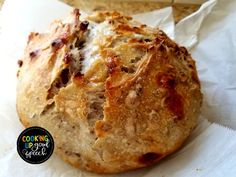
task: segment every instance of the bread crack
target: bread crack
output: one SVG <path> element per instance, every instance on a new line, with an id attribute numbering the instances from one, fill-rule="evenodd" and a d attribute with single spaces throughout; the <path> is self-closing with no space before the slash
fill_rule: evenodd
<path id="1" fill-rule="evenodd" d="M 46 98 L 47 100 L 52 99 L 53 99 L 55 95 L 57 95 L 59 91 L 62 87 L 66 87 L 70 81 L 71 76 L 70 71 L 68 68 L 63 68 L 65 69 L 61 70 L 59 77 L 55 79 L 51 85 L 51 86 L 48 91 L 48 94 Z"/>
<path id="2" fill-rule="evenodd" d="M 88 110 L 88 115 L 87 117 L 88 123 L 92 130 L 94 126 L 96 121 L 101 120 L 102 120 L 104 116 L 103 111 L 103 106 L 105 101 L 104 90 L 100 91 L 92 92 L 88 93 L 88 101 L 89 105 Z"/>
<path id="3" fill-rule="evenodd" d="M 43 110 L 40 114 L 40 115 L 44 115 L 45 114 L 51 110 L 55 108 L 55 102 L 54 101 L 51 103 L 46 105 Z"/>

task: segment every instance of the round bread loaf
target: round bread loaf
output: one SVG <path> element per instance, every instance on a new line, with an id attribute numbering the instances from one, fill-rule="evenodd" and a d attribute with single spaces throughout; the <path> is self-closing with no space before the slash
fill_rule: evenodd
<path id="1" fill-rule="evenodd" d="M 79 10 L 75 9 L 72 14 L 67 20 L 54 22 L 47 33 L 30 33 L 23 59 L 18 61 L 19 67 L 17 93 L 17 109 L 20 119 L 25 127 L 40 126 L 46 128 L 53 136 L 55 143 L 55 150 L 64 160 L 77 167 L 99 173 L 115 173 L 148 166 L 179 149 L 196 125 L 201 106 L 202 98 L 199 81 L 194 61 L 188 51 L 174 42 L 161 30 L 152 28 L 134 21 L 129 17 L 116 12 L 98 12 L 81 21 Z"/>

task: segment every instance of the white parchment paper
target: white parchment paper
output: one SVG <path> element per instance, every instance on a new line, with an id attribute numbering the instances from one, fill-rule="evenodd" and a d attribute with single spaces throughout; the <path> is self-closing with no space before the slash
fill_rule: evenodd
<path id="1" fill-rule="evenodd" d="M 24 176 L 35 177 L 81 177 L 86 176 L 99 177 L 103 176 L 150 177 L 235 177 L 236 171 L 236 133 L 233 129 L 226 128 L 217 124 L 221 124 L 236 129 L 236 37 L 236 1 L 232 0 L 209 0 L 196 12 L 175 25 L 173 20 L 171 7 L 143 14 L 135 15 L 135 19 L 154 27 L 159 27 L 168 33 L 168 35 L 179 43 L 188 47 L 196 61 L 204 95 L 204 102 L 198 126 L 180 151 L 168 157 L 158 164 L 148 168 L 120 174 L 112 175 L 101 175 L 85 172 L 74 168 L 64 162 L 55 154 L 43 164 L 37 165 L 32 165 L 25 162 L 20 158 L 16 151 L 16 140 L 23 128 L 18 119 L 15 108 L 16 71 L 17 67 L 16 62 L 22 55 L 28 34 L 32 31 L 42 31 L 47 30 L 50 23 L 55 19 L 60 18 L 62 19 L 70 13 L 71 7 L 55 0 L 6 0 L 1 12 L 0 21 L 0 60 L 1 64 L 0 73 L 0 132 L 1 136 L 0 143 L 0 177 L 20 177 Z"/>

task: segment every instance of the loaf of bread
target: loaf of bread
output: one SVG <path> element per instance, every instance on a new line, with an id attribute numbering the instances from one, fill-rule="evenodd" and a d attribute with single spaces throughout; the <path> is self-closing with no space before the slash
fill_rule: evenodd
<path id="1" fill-rule="evenodd" d="M 55 21 L 47 33 L 30 33 L 23 59 L 18 61 L 19 66 L 17 92 L 17 109 L 20 119 L 24 126 L 41 126 L 48 130 L 54 138 L 56 152 L 66 161 L 79 168 L 98 173 L 115 173 L 143 167 L 153 164 L 180 148 L 183 143 L 197 124 L 197 120 L 200 110 L 202 99 L 199 81 L 194 61 L 188 51 L 174 42 L 161 30 L 148 27 L 133 20 L 129 17 L 116 12 L 98 12 L 89 16 L 85 20 L 81 20 L 79 10 L 75 9 L 65 21 Z"/>

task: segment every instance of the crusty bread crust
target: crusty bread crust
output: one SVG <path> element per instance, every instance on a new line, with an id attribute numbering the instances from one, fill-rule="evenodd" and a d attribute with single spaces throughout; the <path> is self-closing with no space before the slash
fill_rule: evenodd
<path id="1" fill-rule="evenodd" d="M 159 29 L 153 29 L 134 21 L 130 17 L 124 16 L 116 12 L 99 12 L 88 17 L 86 21 L 79 21 L 79 10 L 75 9 L 70 17 L 64 21 L 56 21 L 52 26 L 50 32 L 41 34 L 31 32 L 23 59 L 20 63 L 18 75 L 17 98 L 17 110 L 21 121 L 26 127 L 37 125 L 46 128 L 54 136 L 56 152 L 66 161 L 74 166 L 90 171 L 100 173 L 116 173 L 143 167 L 156 163 L 161 159 L 177 150 L 184 142 L 196 125 L 202 101 L 202 96 L 194 60 L 185 48 L 178 45 Z"/>

